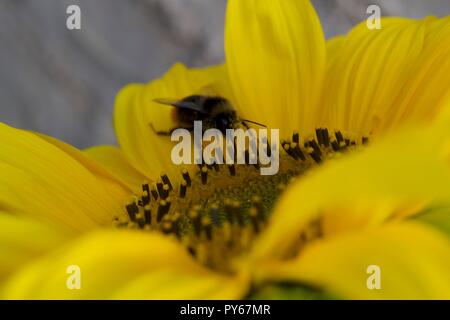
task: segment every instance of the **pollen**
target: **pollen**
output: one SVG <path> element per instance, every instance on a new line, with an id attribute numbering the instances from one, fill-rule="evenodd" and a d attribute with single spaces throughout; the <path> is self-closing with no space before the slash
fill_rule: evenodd
<path id="1" fill-rule="evenodd" d="M 216 270 L 230 271 L 229 261 L 236 256 L 245 254 L 254 239 L 265 227 L 270 220 L 271 212 L 276 202 L 289 184 L 298 179 L 306 172 L 320 165 L 328 159 L 368 143 L 368 137 L 362 137 L 358 142 L 348 138 L 338 130 L 332 136 L 327 129 L 318 128 L 313 137 L 301 139 L 299 132 L 294 132 L 291 139 L 280 142 L 283 152 L 280 153 L 279 171 L 276 175 L 268 176 L 260 175 L 259 164 L 229 165 L 199 165 L 194 172 L 183 167 L 179 177 L 172 180 L 164 172 L 153 183 L 143 182 L 141 194 L 132 196 L 129 202 L 125 206 L 126 218 L 115 219 L 113 223 L 118 227 L 160 232 L 176 239 L 185 246 L 187 251 L 201 263 Z M 314 221 L 299 236 L 293 252 L 302 248 L 305 243 L 321 237 L 323 233 L 320 221 Z"/>

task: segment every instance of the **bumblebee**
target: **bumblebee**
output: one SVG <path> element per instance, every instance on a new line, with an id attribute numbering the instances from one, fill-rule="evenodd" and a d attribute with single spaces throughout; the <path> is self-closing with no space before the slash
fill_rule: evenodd
<path id="1" fill-rule="evenodd" d="M 154 129 L 153 124 L 149 124 L 157 135 L 170 136 L 173 131 L 179 128 L 183 128 L 192 131 L 194 128 L 194 121 L 201 121 L 203 132 L 214 127 L 226 135 L 226 129 L 234 129 L 242 125 L 248 129 L 248 123 L 252 123 L 261 126 L 266 127 L 256 122 L 239 118 L 236 111 L 227 99 L 218 96 L 192 95 L 177 101 L 171 101 L 163 99 L 158 99 L 154 102 L 174 107 L 172 114 L 172 118 L 176 126 L 168 131 L 158 131 Z"/>

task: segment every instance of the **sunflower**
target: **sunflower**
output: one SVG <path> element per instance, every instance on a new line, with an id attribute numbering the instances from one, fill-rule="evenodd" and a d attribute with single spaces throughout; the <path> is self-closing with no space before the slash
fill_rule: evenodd
<path id="1" fill-rule="evenodd" d="M 450 143 L 449 88 L 450 66 L 450 20 L 430 17 L 420 20 L 383 18 L 381 30 L 368 30 L 365 23 L 357 26 L 347 35 L 325 41 L 319 20 L 309 1 L 229 0 L 225 33 L 226 64 L 202 69 L 189 69 L 178 63 L 160 79 L 147 84 L 131 84 L 121 90 L 116 99 L 115 126 L 120 147 L 100 146 L 81 151 L 48 136 L 0 125 L 0 229 L 0 260 L 1 294 L 3 298 L 112 299 L 233 299 L 249 297 L 273 298 L 285 293 L 286 287 L 322 297 L 377 299 L 450 298 L 450 243 L 448 238 L 450 211 Z M 179 167 L 171 163 L 172 140 L 156 135 L 149 124 L 166 130 L 174 127 L 170 108 L 154 103 L 159 98 L 180 99 L 198 92 L 207 85 L 234 106 L 240 116 L 281 130 L 280 170 L 275 176 L 260 176 L 257 165 L 208 165 Z M 70 291 L 66 285 L 68 266 L 80 266 L 81 289 Z M 367 283 L 369 266 L 377 266 L 381 272 L 381 288 L 370 290 Z"/>

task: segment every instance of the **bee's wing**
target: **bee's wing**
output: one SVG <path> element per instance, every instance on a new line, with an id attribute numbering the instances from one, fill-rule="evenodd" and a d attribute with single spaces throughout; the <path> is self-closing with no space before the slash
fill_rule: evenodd
<path id="1" fill-rule="evenodd" d="M 200 106 L 192 102 L 186 101 L 181 101 L 166 99 L 154 99 L 154 102 L 166 105 L 172 106 L 177 108 L 190 110 L 199 112 L 201 113 L 205 113 L 205 110 Z"/>

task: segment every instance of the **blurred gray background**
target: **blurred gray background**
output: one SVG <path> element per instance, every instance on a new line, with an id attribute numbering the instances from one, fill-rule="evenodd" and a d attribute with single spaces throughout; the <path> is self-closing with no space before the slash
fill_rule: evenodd
<path id="1" fill-rule="evenodd" d="M 43 132 L 80 147 L 87 147 L 91 145 L 116 143 L 111 121 L 115 93 L 128 82 L 146 82 L 161 75 L 176 61 L 181 61 L 190 66 L 201 66 L 221 62 L 223 58 L 223 28 L 226 0 L 0 0 L 0 120 L 14 126 Z M 351 26 L 367 17 L 366 8 L 371 4 L 379 4 L 383 15 L 398 15 L 418 18 L 428 15 L 446 16 L 450 14 L 450 0 L 313 0 L 328 37 L 347 32 Z M 72 3 L 81 7 L 81 30 L 67 30 L 66 25 L 66 7 Z"/>

